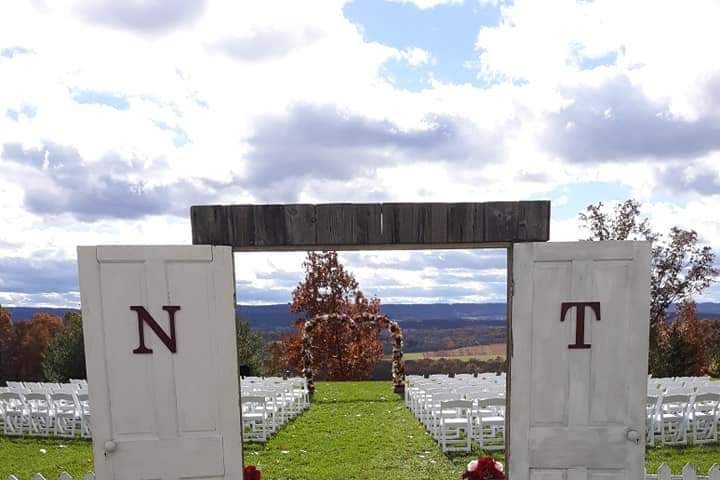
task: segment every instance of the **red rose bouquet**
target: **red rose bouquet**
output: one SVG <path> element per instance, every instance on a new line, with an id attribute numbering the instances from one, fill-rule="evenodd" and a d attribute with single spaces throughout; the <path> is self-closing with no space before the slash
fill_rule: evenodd
<path id="1" fill-rule="evenodd" d="M 243 476 L 244 480 L 261 480 L 261 472 L 253 465 L 246 465 L 244 468 L 244 472 Z"/>
<path id="2" fill-rule="evenodd" d="M 473 480 L 505 480 L 505 476 L 503 466 L 501 463 L 488 456 L 484 456 L 472 461 L 468 464 L 467 469 L 463 474 L 462 479 Z"/>

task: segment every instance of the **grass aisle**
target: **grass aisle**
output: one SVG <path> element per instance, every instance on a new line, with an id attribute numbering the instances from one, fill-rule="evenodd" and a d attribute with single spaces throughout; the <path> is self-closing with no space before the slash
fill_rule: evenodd
<path id="1" fill-rule="evenodd" d="M 443 455 L 435 443 L 405 406 L 401 398 L 393 393 L 390 382 L 319 382 L 312 407 L 280 431 L 264 446 L 252 443 L 246 447 L 245 462 L 257 465 L 262 471 L 263 479 L 271 480 L 406 479 L 458 479 L 468 461 L 481 452 L 449 458 Z M 496 456 L 502 460 L 502 452 Z"/>

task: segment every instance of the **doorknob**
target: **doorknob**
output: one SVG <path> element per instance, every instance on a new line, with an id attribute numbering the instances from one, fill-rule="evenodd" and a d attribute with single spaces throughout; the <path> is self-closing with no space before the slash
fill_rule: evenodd
<path id="1" fill-rule="evenodd" d="M 105 454 L 109 454 L 114 452 L 116 450 L 117 446 L 115 442 L 113 441 L 108 441 L 104 443 L 104 448 Z"/>
<path id="2" fill-rule="evenodd" d="M 640 436 L 638 431 L 633 429 L 628 429 L 626 435 L 627 440 L 628 440 L 637 444 L 639 444 Z"/>

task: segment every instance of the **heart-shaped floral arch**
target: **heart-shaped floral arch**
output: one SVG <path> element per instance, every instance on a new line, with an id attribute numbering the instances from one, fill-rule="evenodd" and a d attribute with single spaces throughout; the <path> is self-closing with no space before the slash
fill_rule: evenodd
<path id="1" fill-rule="evenodd" d="M 308 391 L 312 395 L 315 390 L 312 367 L 313 358 L 311 349 L 313 332 L 318 323 L 339 321 L 348 323 L 352 329 L 361 323 L 370 323 L 375 325 L 380 329 L 387 329 L 393 337 L 392 364 L 392 374 L 395 393 L 400 393 L 404 391 L 405 372 L 402 360 L 403 354 L 402 350 L 403 344 L 402 330 L 397 322 L 390 319 L 385 315 L 379 314 L 364 313 L 353 316 L 340 313 L 318 315 L 306 321 L 303 330 L 302 356 L 303 362 L 303 371 Z"/>

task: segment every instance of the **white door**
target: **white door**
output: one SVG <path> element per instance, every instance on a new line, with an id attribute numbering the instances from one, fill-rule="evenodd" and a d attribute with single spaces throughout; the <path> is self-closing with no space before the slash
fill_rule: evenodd
<path id="1" fill-rule="evenodd" d="M 242 478 L 242 449 L 234 313 L 234 280 L 232 251 L 229 247 L 194 246 L 106 247 L 78 247 L 82 311 L 91 413 L 91 420 L 96 478 L 117 480 L 234 479 Z"/>
<path id="2" fill-rule="evenodd" d="M 647 381 L 650 269 L 650 242 L 553 242 L 514 244 L 513 259 L 512 336 L 509 450 L 509 480 L 638 480 L 643 478 L 645 418 L 645 401 Z"/>

